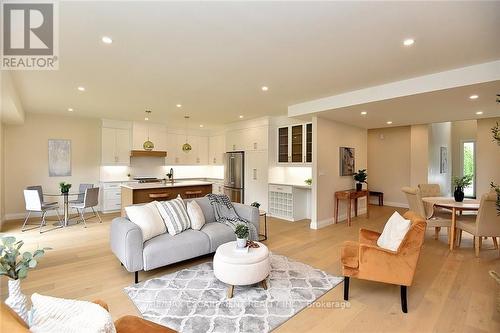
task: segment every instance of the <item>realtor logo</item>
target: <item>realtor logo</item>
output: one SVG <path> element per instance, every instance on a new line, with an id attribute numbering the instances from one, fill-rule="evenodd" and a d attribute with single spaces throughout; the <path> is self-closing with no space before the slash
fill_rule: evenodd
<path id="1" fill-rule="evenodd" d="M 1 69 L 16 70 L 49 70 L 58 69 L 58 40 L 56 15 L 57 3 L 48 1 L 40 2 L 29 2 L 11 1 L 2 3 L 2 54 Z"/>

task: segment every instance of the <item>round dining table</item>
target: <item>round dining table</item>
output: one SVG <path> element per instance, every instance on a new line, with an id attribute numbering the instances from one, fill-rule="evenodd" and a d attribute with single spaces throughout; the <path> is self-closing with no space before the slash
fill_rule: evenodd
<path id="1" fill-rule="evenodd" d="M 84 192 L 75 192 L 69 193 L 60 193 L 56 194 L 52 193 L 46 193 L 42 194 L 45 196 L 54 197 L 63 197 L 63 207 L 64 217 L 62 223 L 62 227 L 67 227 L 70 219 L 69 216 L 69 197 L 72 196 L 78 196 L 83 195 L 86 193 Z"/>
<path id="2" fill-rule="evenodd" d="M 456 202 L 453 197 L 425 197 L 421 199 L 427 207 L 438 207 L 450 210 L 452 211 L 452 221 L 450 239 L 450 250 L 453 250 L 455 245 L 456 226 L 457 214 L 458 212 L 462 213 L 464 211 L 479 211 L 480 201 L 476 199 L 464 199 L 463 202 Z"/>

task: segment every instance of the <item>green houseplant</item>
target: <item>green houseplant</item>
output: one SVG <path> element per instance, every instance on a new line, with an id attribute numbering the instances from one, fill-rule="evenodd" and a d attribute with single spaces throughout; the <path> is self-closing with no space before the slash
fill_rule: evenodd
<path id="1" fill-rule="evenodd" d="M 64 194 L 68 193 L 72 185 L 72 184 L 67 183 L 63 182 L 61 182 L 59 183 L 60 189 L 62 194 Z"/>
<path id="2" fill-rule="evenodd" d="M 499 146 L 500 144 L 500 126 L 498 122 L 497 122 L 495 126 L 491 128 L 492 138 L 493 136 L 493 142 L 496 142 Z"/>
<path id="3" fill-rule="evenodd" d="M 235 233 L 237 237 L 237 246 L 238 248 L 242 248 L 246 247 L 247 239 L 249 235 L 249 229 L 247 225 L 241 223 L 237 225 L 235 229 Z"/>
<path id="4" fill-rule="evenodd" d="M 496 184 L 493 182 L 491 182 L 490 185 L 492 189 L 496 192 L 497 196 L 496 206 L 497 206 L 498 215 L 500 215 L 500 185 Z"/>
<path id="5" fill-rule="evenodd" d="M 311 186 L 312 184 L 312 178 L 309 178 L 304 181 L 307 185 Z"/>
<path id="6" fill-rule="evenodd" d="M 49 248 L 39 249 L 32 253 L 30 252 L 25 252 L 21 254 L 21 248 L 24 244 L 23 240 L 18 240 L 14 237 L 6 236 L 8 237 L 1 237 L 0 248 L 0 275 L 4 275 L 8 277 L 9 296 L 6 300 L 5 303 L 17 313 L 23 320 L 27 321 L 28 317 L 26 306 L 26 296 L 22 293 L 20 283 L 21 280 L 27 277 L 28 270 L 35 268 L 37 265 L 39 260 Z"/>
<path id="7" fill-rule="evenodd" d="M 353 175 L 354 180 L 357 182 L 356 185 L 356 189 L 357 191 L 361 191 L 363 182 L 364 183 L 366 183 L 367 177 L 366 169 L 361 169 L 363 170 L 358 170 L 358 172 Z"/>
<path id="8" fill-rule="evenodd" d="M 453 185 L 455 186 L 454 197 L 456 202 L 462 202 L 464 198 L 464 188 L 470 186 L 472 183 L 473 176 L 472 174 L 468 174 L 461 177 L 453 177 Z"/>
<path id="9" fill-rule="evenodd" d="M 254 202 L 250 204 L 250 206 L 255 207 L 258 209 L 260 208 L 261 204 L 258 202 Z"/>

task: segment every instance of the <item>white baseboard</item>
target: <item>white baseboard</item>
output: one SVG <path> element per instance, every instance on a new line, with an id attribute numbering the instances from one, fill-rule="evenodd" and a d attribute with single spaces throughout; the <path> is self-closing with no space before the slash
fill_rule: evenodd
<path id="1" fill-rule="evenodd" d="M 315 229 L 315 230 L 323 228 L 327 226 L 335 224 L 334 221 L 334 216 L 330 218 L 326 219 L 315 222 L 311 222 L 310 227 L 311 229 Z M 347 220 L 347 212 L 343 214 L 339 215 L 338 222 L 336 223 L 341 222 Z M 358 216 L 361 215 L 366 214 L 366 207 L 362 209 L 358 210 Z M 354 212 L 352 212 L 351 218 L 355 217 L 354 216 Z"/>
<path id="2" fill-rule="evenodd" d="M 384 201 L 384 206 L 388 206 L 402 208 L 409 208 L 409 205 L 406 203 L 390 202 L 388 202 Z"/>

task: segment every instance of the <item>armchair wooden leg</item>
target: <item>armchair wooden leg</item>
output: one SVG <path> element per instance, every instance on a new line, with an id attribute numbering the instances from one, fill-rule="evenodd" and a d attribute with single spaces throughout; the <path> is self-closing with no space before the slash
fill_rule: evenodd
<path id="1" fill-rule="evenodd" d="M 480 246 L 480 241 L 481 237 L 474 237 L 475 243 L 474 241 L 475 249 L 475 253 L 476 257 L 479 257 L 480 248 L 481 244 Z"/>
<path id="2" fill-rule="evenodd" d="M 344 276 L 344 300 L 347 301 L 348 301 L 349 297 L 349 284 L 350 278 L 346 276 L 345 278 Z"/>
<path id="3" fill-rule="evenodd" d="M 401 306 L 403 314 L 408 312 L 407 307 L 407 286 L 405 286 L 401 285 Z"/>

